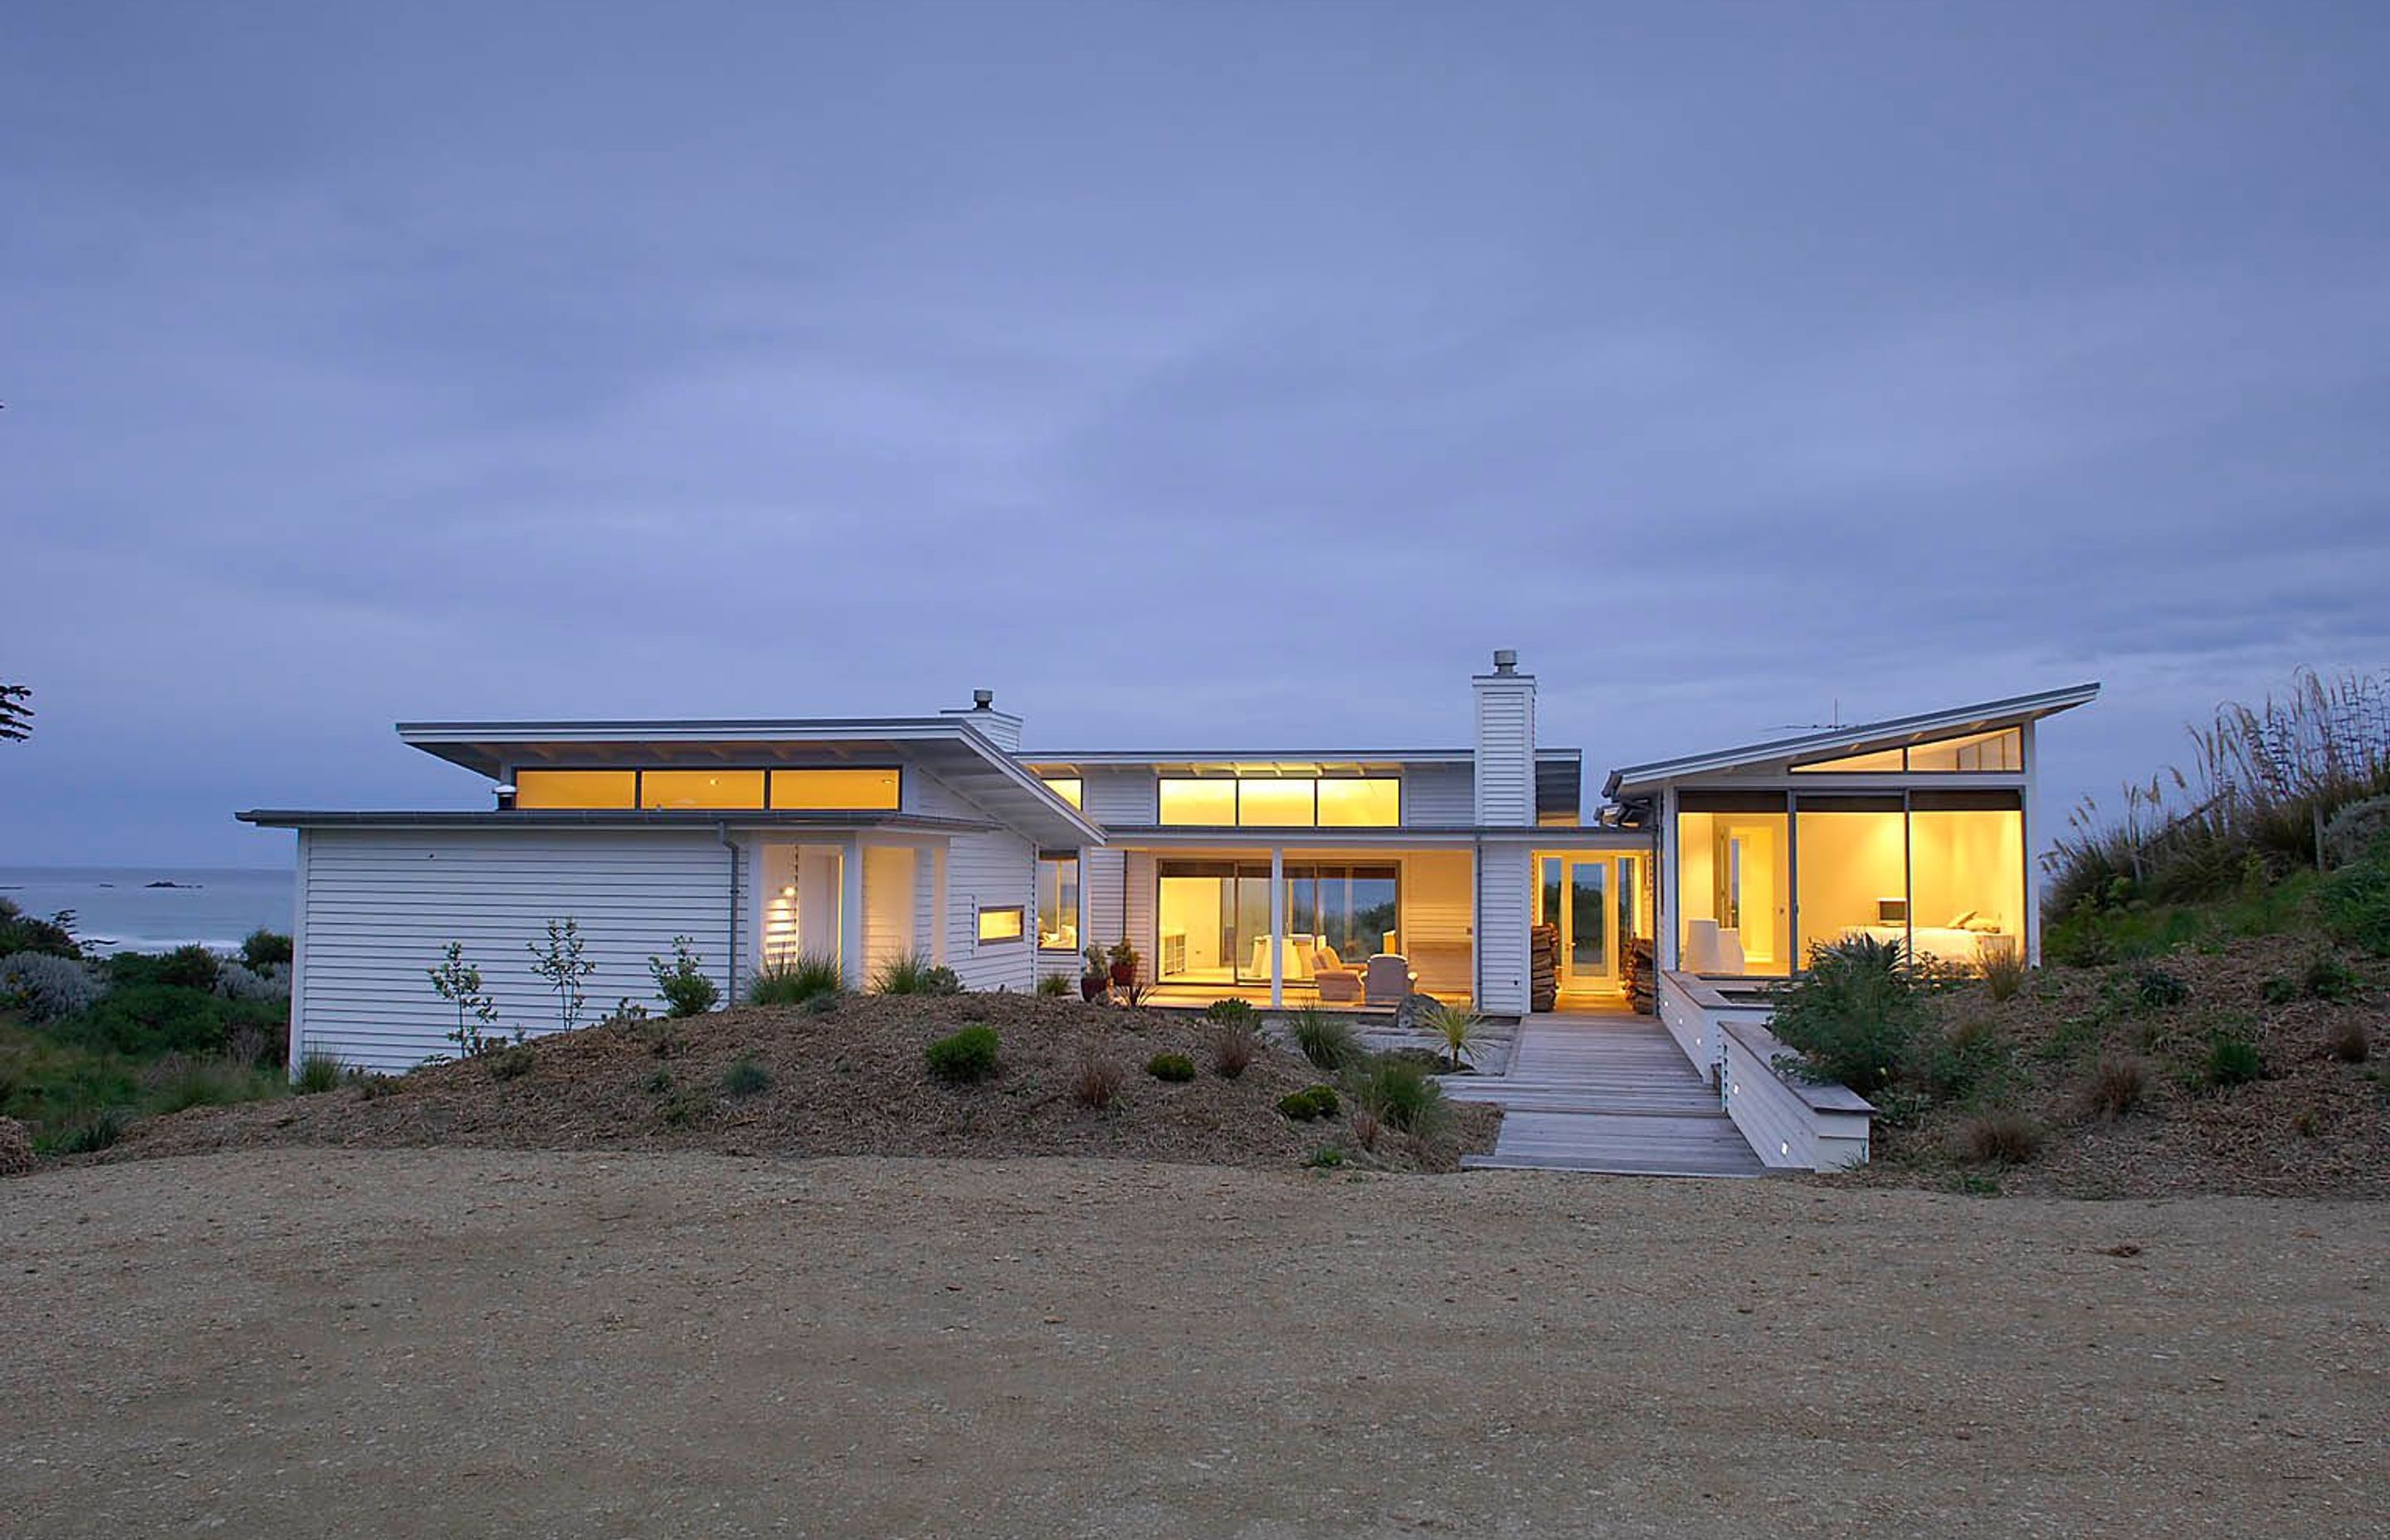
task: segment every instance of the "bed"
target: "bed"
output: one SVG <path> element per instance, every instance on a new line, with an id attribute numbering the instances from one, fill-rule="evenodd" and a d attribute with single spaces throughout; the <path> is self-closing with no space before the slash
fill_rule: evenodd
<path id="1" fill-rule="evenodd" d="M 1972 926 L 1930 926 L 1867 925 L 1845 928 L 1844 937 L 1865 936 L 1890 943 L 1908 943 L 1918 957 L 1933 957 L 1967 967 L 1977 967 L 1991 955 L 2014 948 L 2014 938 L 2004 930 L 1978 929 Z"/>

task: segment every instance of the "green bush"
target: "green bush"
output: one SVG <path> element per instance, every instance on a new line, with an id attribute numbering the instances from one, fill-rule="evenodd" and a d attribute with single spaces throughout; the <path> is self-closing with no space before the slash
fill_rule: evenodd
<path id="1" fill-rule="evenodd" d="M 1257 1013 L 1250 1003 L 1241 999 L 1225 998 L 1214 1002 L 1206 1007 L 1204 1014 L 1209 1020 L 1221 1025 L 1241 1024 L 1251 1026 L 1255 1022 Z"/>
<path id="2" fill-rule="evenodd" d="M 72 959 L 82 957 L 81 948 L 71 931 L 71 914 L 62 914 L 48 921 L 28 916 L 10 900 L 0 896 L 0 957 L 19 953 L 35 953 Z"/>
<path id="3" fill-rule="evenodd" d="M 2204 1069 L 2204 1078 L 2208 1086 L 2220 1089 L 2255 1082 L 2265 1074 L 2261 1051 L 2255 1043 L 2237 1035 L 2222 1034 L 2211 1040 Z"/>
<path id="4" fill-rule="evenodd" d="M 2310 956 L 2302 976 L 2301 986 L 2307 996 L 2325 1001 L 2341 1001 L 2354 997 L 2363 987 L 2362 978 L 2336 954 L 2329 950 L 2319 948 Z"/>
<path id="5" fill-rule="evenodd" d="M 1303 1163 L 1306 1169 L 1318 1169 L 1330 1170 L 1340 1168 L 1345 1163 L 1345 1156 L 1341 1149 L 1331 1144 L 1323 1144 L 1314 1149 L 1305 1158 Z"/>
<path id="6" fill-rule="evenodd" d="M 1311 1086 L 1289 1094 L 1279 1100 L 1277 1106 L 1279 1111 L 1294 1121 L 1304 1122 L 1336 1115 L 1342 1104 L 1334 1088 L 1323 1084 Z"/>
<path id="7" fill-rule="evenodd" d="M 1036 993 L 1039 996 L 1050 997 L 1067 996 L 1073 988 L 1068 979 L 1060 974 L 1046 974 L 1037 979 Z"/>
<path id="8" fill-rule="evenodd" d="M 2376 855 L 2335 870 L 2318 884 L 2315 898 L 2318 915 L 2332 936 L 2377 956 L 2390 956 L 2390 856 Z"/>
<path id="9" fill-rule="evenodd" d="M 537 1058 L 533 1049 L 524 1043 L 517 1042 L 508 1046 L 494 1047 L 478 1056 L 494 1080 L 508 1081 L 527 1075 L 536 1067 Z"/>
<path id="10" fill-rule="evenodd" d="M 282 1059 L 288 1030 L 288 1005 L 284 1002 L 228 1000 L 191 987 L 148 983 L 116 987 L 84 1012 L 51 1022 L 46 1030 L 58 1039 L 88 1047 L 147 1058 L 169 1051 L 201 1053 L 224 1050 L 235 1033 L 247 1027 L 262 1037 L 261 1057 Z"/>
<path id="11" fill-rule="evenodd" d="M 673 960 L 668 963 L 662 956 L 650 956 L 648 962 L 660 997 L 665 1002 L 669 1018 L 689 1018 L 710 1011 L 720 999 L 720 989 L 703 970 L 701 958 L 694 950 L 694 938 L 676 935 L 673 940 Z"/>
<path id="12" fill-rule="evenodd" d="M 1149 1074 L 1159 1080 L 1171 1083 L 1183 1083 L 1192 1081 L 1196 1074 L 1196 1067 L 1189 1056 L 1174 1053 L 1158 1053 L 1149 1059 L 1146 1067 Z"/>
<path id="13" fill-rule="evenodd" d="M 2352 802 L 2340 808 L 2326 824 L 2323 832 L 2323 847 L 2327 862 L 2335 866 L 2354 864 L 2371 858 L 2378 860 L 2390 859 L 2390 796 L 2375 796 Z"/>
<path id="14" fill-rule="evenodd" d="M 957 1084 L 984 1080 L 996 1073 L 1000 1054 L 1000 1039 L 995 1029 L 984 1025 L 972 1025 L 929 1045 L 924 1055 L 930 1072 L 937 1077 Z"/>
<path id="15" fill-rule="evenodd" d="M 2133 997 L 2138 1007 L 2145 1010 L 2170 1008 L 2183 1003 L 2190 995 L 2189 986 L 2176 975 L 2161 968 L 2150 966 L 2139 969 L 2133 980 Z"/>
<path id="16" fill-rule="evenodd" d="M 1452 1114 L 1450 1103 L 1434 1079 L 1418 1063 L 1390 1055 L 1377 1055 L 1349 1072 L 1346 1087 L 1356 1104 L 1378 1119 L 1384 1125 L 1423 1138 L 1435 1136 L 1448 1126 Z"/>
<path id="17" fill-rule="evenodd" d="M 1803 1057 L 1796 1068 L 1812 1080 L 1844 1084 L 1864 1097 L 1884 1089 L 1909 1054 L 1926 1019 L 1924 994 L 1905 961 L 1901 943 L 1859 936 L 1814 947 L 1808 971 L 1774 990 L 1775 1013 L 1769 1030 Z"/>
<path id="18" fill-rule="evenodd" d="M 216 1055 L 194 1057 L 171 1052 L 144 1072 L 151 1089 L 146 1100 L 147 1110 L 163 1115 L 195 1107 L 229 1105 L 270 1098 L 288 1090 L 282 1076 L 263 1072 L 251 1066 Z"/>
<path id="19" fill-rule="evenodd" d="M 2014 1075 L 2014 1053 L 1990 1023 L 1977 1020 L 1966 1021 L 1947 1032 L 1923 1031 L 1916 1037 L 1905 1065 L 1906 1076 L 1937 1101 L 1962 1102 L 1980 1099 L 2005 1090 Z"/>
<path id="20" fill-rule="evenodd" d="M 219 970 L 219 958 L 204 945 L 194 943 L 176 948 L 163 956 L 156 971 L 157 982 L 166 985 L 207 991 L 214 989 Z"/>
<path id="21" fill-rule="evenodd" d="M 310 1051 L 302 1060 L 293 1082 L 293 1088 L 301 1094 L 318 1094 L 335 1089 L 344 1078 L 344 1067 L 337 1056 L 319 1051 Z"/>
<path id="22" fill-rule="evenodd" d="M 92 1153 L 107 1149 L 120 1140 L 129 1121 L 124 1112 L 109 1107 L 95 1112 L 62 1132 L 50 1145 L 51 1151 L 59 1155 L 73 1155 Z"/>
<path id="23" fill-rule="evenodd" d="M 2301 997 L 2301 990 L 2298 982 L 2286 975 L 2271 975 L 2263 981 L 2260 987 L 2261 998 L 2267 1005 L 2281 1005 L 2291 1003 Z"/>
<path id="24" fill-rule="evenodd" d="M 751 1058 L 742 1057 L 732 1064 L 722 1076 L 721 1086 L 724 1095 L 734 1097 L 742 1097 L 758 1094 L 769 1088 L 773 1082 L 770 1072 Z"/>
<path id="25" fill-rule="evenodd" d="M 873 973 L 870 986 L 873 994 L 905 995 L 949 995 L 961 993 L 959 979 L 950 968 L 932 965 L 925 955 L 918 952 L 906 952 L 887 957 Z"/>
<path id="26" fill-rule="evenodd" d="M 241 943 L 240 959 L 248 968 L 261 972 L 270 967 L 290 965 L 294 957 L 294 944 L 292 937 L 260 927 L 251 931 Z"/>
<path id="27" fill-rule="evenodd" d="M 752 981 L 749 991 L 749 1003 L 758 1006 L 802 1005 L 822 996 L 836 996 L 845 992 L 842 968 L 836 957 L 810 954 L 792 960 L 783 959 L 768 963 Z"/>
<path id="28" fill-rule="evenodd" d="M 1357 1063 L 1365 1056 L 1363 1047 L 1351 1027 L 1342 1020 L 1322 1010 L 1308 1007 L 1295 1011 L 1288 1019 L 1288 1026 L 1299 1050 L 1315 1067 L 1333 1073 Z"/>

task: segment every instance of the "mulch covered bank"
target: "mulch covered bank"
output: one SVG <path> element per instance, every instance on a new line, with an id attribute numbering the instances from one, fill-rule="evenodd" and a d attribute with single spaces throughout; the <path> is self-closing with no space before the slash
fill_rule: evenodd
<path id="1" fill-rule="evenodd" d="M 1278 1098 L 1323 1078 L 1297 1055 L 1266 1046 L 1233 1082 L 1213 1072 L 1210 1024 L 1188 1013 L 1121 1009 L 1029 995 L 849 997 L 827 1015 L 783 1007 L 745 1007 L 686 1020 L 591 1028 L 528 1044 L 528 1071 L 500 1079 L 488 1060 L 431 1066 L 385 1083 L 265 1103 L 194 1110 L 137 1124 L 103 1159 L 128 1159 L 274 1146 L 697 1149 L 748 1154 L 1003 1157 L 1091 1156 L 1253 1167 L 1295 1167 L 1325 1143 L 1341 1143 L 1354 1162 L 1401 1169 L 1451 1169 L 1461 1152 L 1492 1148 L 1498 1110 L 1458 1107 L 1454 1136 L 1427 1148 L 1389 1133 L 1372 1155 L 1356 1149 L 1343 1119 L 1296 1123 L 1276 1110 Z M 927 1073 L 922 1052 L 928 1044 L 973 1023 L 996 1028 L 1003 1042 L 999 1073 L 980 1084 L 948 1085 Z M 1101 1110 L 1081 1106 L 1072 1094 L 1081 1062 L 1092 1052 L 1124 1071 L 1119 1099 Z M 1167 1084 L 1145 1072 L 1156 1053 L 1186 1054 L 1200 1069 L 1194 1081 Z M 742 1059 L 761 1068 L 769 1084 L 742 1096 L 726 1090 L 726 1077 Z"/>

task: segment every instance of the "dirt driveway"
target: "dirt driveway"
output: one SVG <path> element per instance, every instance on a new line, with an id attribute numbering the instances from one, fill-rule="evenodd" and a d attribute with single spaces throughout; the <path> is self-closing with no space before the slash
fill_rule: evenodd
<path id="1" fill-rule="evenodd" d="M 2390 1497 L 2390 1206 L 2234 1200 L 2101 1204 L 1504 1173 L 1435 1178 L 1294 1174 L 1088 1161 L 970 1162 L 297 1149 L 91 1168 L 0 1184 L 0 1246 L 9 1284 L 0 1371 L 0 1509 L 12 1535 L 1296 1535 L 2384 1534 Z"/>

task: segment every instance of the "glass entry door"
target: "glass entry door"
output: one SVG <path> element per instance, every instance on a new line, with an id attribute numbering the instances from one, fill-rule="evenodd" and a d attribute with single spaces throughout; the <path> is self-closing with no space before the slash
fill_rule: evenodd
<path id="1" fill-rule="evenodd" d="M 1608 988 L 1615 975 L 1610 858 L 1570 858 L 1567 901 L 1561 907 L 1561 987 L 1565 989 Z"/>

